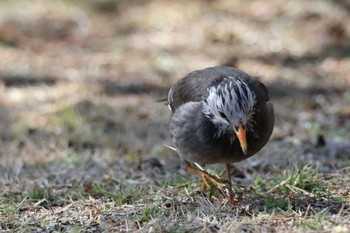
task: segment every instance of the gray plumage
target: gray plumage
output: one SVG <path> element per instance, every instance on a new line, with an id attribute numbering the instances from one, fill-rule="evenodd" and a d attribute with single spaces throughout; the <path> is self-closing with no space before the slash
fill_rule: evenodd
<path id="1" fill-rule="evenodd" d="M 244 72 L 231 67 L 217 66 L 195 71 L 178 81 L 170 90 L 168 96 L 168 104 L 172 112 L 169 129 L 171 138 L 180 157 L 185 162 L 196 162 L 200 164 L 227 163 L 226 164 L 237 162 L 253 155 L 259 151 L 267 142 L 271 136 L 274 124 L 274 114 L 273 107 L 269 100 L 268 92 L 265 86 L 257 80 Z M 246 130 L 246 139 L 248 146 L 247 154 L 243 153 L 239 142 L 235 134 L 229 127 L 238 127 L 237 122 L 242 122 Z"/>

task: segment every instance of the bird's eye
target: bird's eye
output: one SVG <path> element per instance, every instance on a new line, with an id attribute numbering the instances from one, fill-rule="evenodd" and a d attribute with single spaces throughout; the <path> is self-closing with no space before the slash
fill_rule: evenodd
<path id="1" fill-rule="evenodd" d="M 220 116 L 226 120 L 228 121 L 228 118 L 223 112 L 219 111 Z"/>

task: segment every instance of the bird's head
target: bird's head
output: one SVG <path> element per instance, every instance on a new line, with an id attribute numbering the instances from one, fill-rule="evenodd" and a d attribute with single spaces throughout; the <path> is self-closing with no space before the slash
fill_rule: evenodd
<path id="1" fill-rule="evenodd" d="M 231 135 L 239 140 L 240 145 L 244 154 L 248 153 L 247 152 L 246 130 L 253 131 L 253 125 L 254 123 L 253 118 L 256 101 L 256 94 L 250 89 L 248 85 L 239 79 L 230 77 L 226 77 L 218 84 L 208 88 L 208 94 L 206 98 L 202 100 L 203 105 L 202 110 L 204 116 L 210 120 L 215 125 L 218 130 L 215 134 L 215 137 L 220 137 L 226 134 Z"/>

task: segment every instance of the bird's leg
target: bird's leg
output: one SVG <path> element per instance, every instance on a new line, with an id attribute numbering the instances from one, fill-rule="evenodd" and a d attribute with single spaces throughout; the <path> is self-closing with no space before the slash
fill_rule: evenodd
<path id="1" fill-rule="evenodd" d="M 224 186 L 225 188 L 224 181 L 210 174 L 204 170 L 201 170 L 193 167 L 187 164 L 184 170 L 188 173 L 197 175 L 201 177 L 202 179 L 202 184 L 201 188 L 203 192 L 205 192 L 210 189 L 210 183 L 216 186 L 223 192 Z"/>
<path id="2" fill-rule="evenodd" d="M 228 193 L 229 191 L 229 204 L 233 204 L 233 197 L 234 199 L 233 194 L 232 185 L 231 170 L 231 164 L 226 164 L 227 176 L 228 176 L 229 188 Z"/>

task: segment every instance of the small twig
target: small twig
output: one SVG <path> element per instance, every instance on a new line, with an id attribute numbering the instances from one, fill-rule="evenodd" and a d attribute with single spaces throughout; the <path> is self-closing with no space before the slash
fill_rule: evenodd
<path id="1" fill-rule="evenodd" d="M 20 209 L 25 201 L 27 200 L 29 196 L 25 196 L 23 200 L 21 201 L 22 202 L 17 205 L 15 205 L 16 207 L 16 211 Z"/>
<path id="2" fill-rule="evenodd" d="M 52 212 L 56 214 L 60 213 L 65 212 L 74 204 L 72 203 L 69 204 L 63 207 L 58 209 L 59 210 L 55 210 Z"/>
<path id="3" fill-rule="evenodd" d="M 45 198 L 43 199 L 42 199 L 37 202 L 32 206 L 35 206 L 36 207 L 40 205 L 44 202 L 48 200 Z"/>
<path id="4" fill-rule="evenodd" d="M 304 221 L 307 217 L 307 213 L 308 214 L 311 208 L 311 207 L 310 203 L 307 207 L 307 208 L 304 215 L 303 219 Z"/>
<path id="5" fill-rule="evenodd" d="M 339 219 L 341 218 L 341 215 L 344 210 L 345 205 L 343 203 L 339 211 L 338 212 L 336 219 L 336 223 L 339 223 Z"/>
<path id="6" fill-rule="evenodd" d="M 271 217 L 265 220 L 288 220 L 295 219 L 295 217 L 293 216 L 273 216 Z"/>
<path id="7" fill-rule="evenodd" d="M 295 191 L 299 191 L 305 194 L 306 195 L 310 196 L 311 197 L 315 197 L 315 195 L 303 189 L 299 188 L 298 187 L 287 184 L 286 183 L 286 187 L 287 187 L 292 191 L 297 192 Z"/>
<path id="8" fill-rule="evenodd" d="M 271 188 L 271 189 L 266 192 L 266 194 L 269 194 L 270 193 L 279 187 L 287 183 L 291 178 L 290 176 L 289 178 L 281 182 L 275 186 Z"/>

